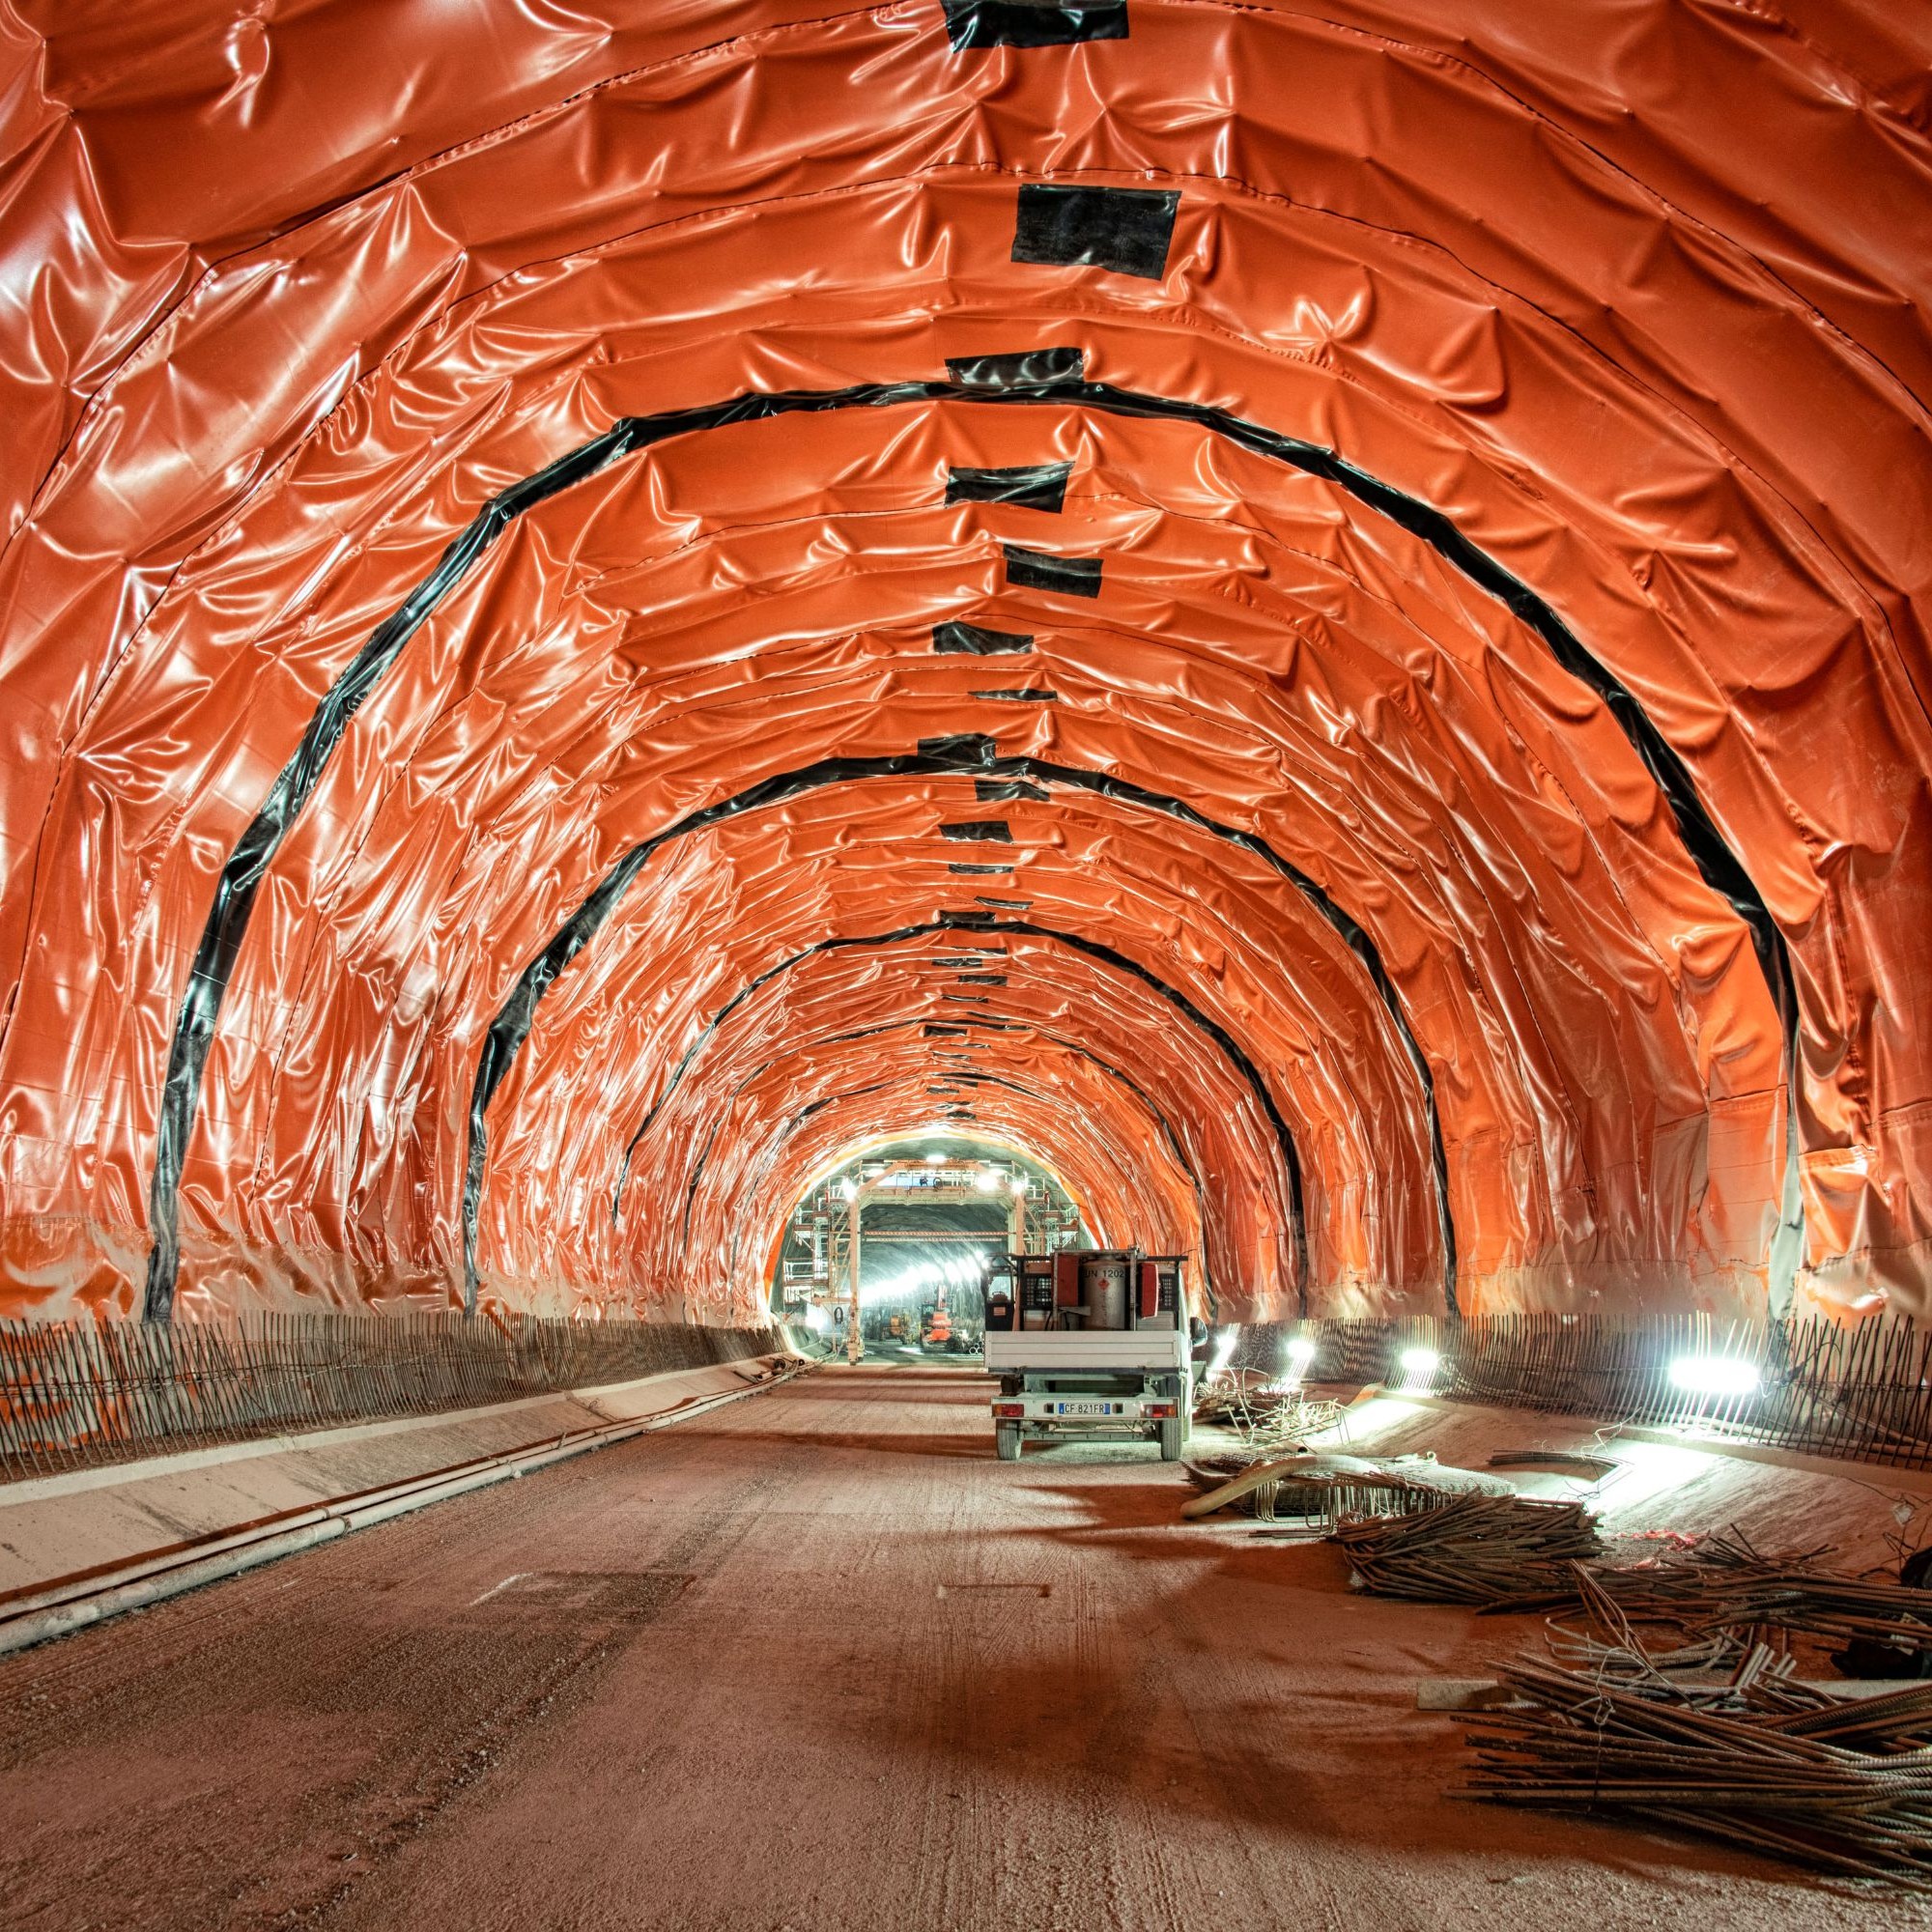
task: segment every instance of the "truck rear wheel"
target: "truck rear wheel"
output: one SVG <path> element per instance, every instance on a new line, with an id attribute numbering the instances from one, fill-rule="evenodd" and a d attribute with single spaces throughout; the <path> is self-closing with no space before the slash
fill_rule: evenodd
<path id="1" fill-rule="evenodd" d="M 1174 1462 L 1179 1460 L 1182 1454 L 1184 1422 L 1179 1417 L 1172 1420 L 1163 1420 L 1159 1426 L 1159 1437 L 1162 1462 Z"/>
<path id="2" fill-rule="evenodd" d="M 1009 1462 L 1018 1462 L 1021 1456 L 1021 1432 L 1018 1424 L 1002 1422 L 996 1427 L 996 1449 L 999 1460 Z"/>

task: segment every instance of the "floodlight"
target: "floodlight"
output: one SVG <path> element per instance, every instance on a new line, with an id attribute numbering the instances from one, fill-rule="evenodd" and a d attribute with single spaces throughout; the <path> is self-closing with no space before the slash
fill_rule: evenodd
<path id="1" fill-rule="evenodd" d="M 1404 1375 L 1404 1385 L 1409 1387 L 1426 1387 L 1434 1378 L 1441 1364 L 1441 1356 L 1435 1350 L 1426 1347 L 1411 1347 L 1401 1351 L 1398 1360 Z"/>
<path id="2" fill-rule="evenodd" d="M 1672 1385 L 1685 1392 L 1703 1396 L 1741 1397 L 1754 1394 L 1760 1386 L 1760 1374 L 1752 1362 L 1736 1357 L 1718 1355 L 1695 1355 L 1677 1358 L 1669 1365 L 1668 1375 Z"/>

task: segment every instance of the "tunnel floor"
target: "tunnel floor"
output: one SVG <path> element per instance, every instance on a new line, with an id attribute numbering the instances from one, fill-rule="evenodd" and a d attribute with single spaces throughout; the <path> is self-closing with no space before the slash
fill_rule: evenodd
<path id="1" fill-rule="evenodd" d="M 1177 1521 L 1184 1480 L 1147 1452 L 1055 1452 L 1005 1466 L 993 1458 L 985 1381 L 966 1370 L 835 1368 L 641 1439 L 408 1518 L 0 1663 L 0 1896 L 9 1927 L 719 1928 L 1504 1927 L 1780 1926 L 1782 1932 L 1926 1923 L 1922 1903 L 1818 1881 L 1696 1842 L 1455 1802 L 1459 1726 L 1413 1709 L 1418 1675 L 1467 1672 L 1537 1639 L 1538 1623 L 1349 1597 L 1337 1552 Z"/>

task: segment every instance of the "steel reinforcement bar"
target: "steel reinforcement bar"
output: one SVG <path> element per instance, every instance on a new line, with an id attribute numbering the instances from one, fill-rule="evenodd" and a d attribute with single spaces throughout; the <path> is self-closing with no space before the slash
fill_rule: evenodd
<path id="1" fill-rule="evenodd" d="M 783 1331 L 519 1317 L 478 1320 L 457 1314 L 364 1315 L 322 1313 L 246 1317 L 218 1322 L 0 1321 L 0 1482 L 294 1432 L 440 1412 L 750 1358 L 787 1347 Z"/>
<path id="2" fill-rule="evenodd" d="M 1902 1316 L 1881 1316 L 1846 1326 L 1816 1317 L 1782 1322 L 1727 1321 L 1692 1314 L 1624 1322 L 1587 1316 L 1509 1315 L 1465 1320 L 1322 1321 L 1258 1325 L 1241 1330 L 1229 1361 L 1234 1366 L 1314 1383 L 1373 1385 L 1497 1406 L 1541 1409 L 1647 1427 L 1684 1427 L 1737 1440 L 1830 1457 L 1910 1467 L 1932 1467 L 1932 1331 Z"/>

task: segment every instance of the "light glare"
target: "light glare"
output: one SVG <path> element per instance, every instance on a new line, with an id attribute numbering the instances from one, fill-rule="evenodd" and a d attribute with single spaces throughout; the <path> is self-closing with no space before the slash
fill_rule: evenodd
<path id="1" fill-rule="evenodd" d="M 1756 1393 L 1760 1383 L 1758 1369 L 1751 1362 L 1729 1356 L 1701 1355 L 1681 1357 L 1671 1363 L 1668 1373 L 1672 1385 L 1688 1393 L 1712 1396 L 1738 1397 Z"/>

